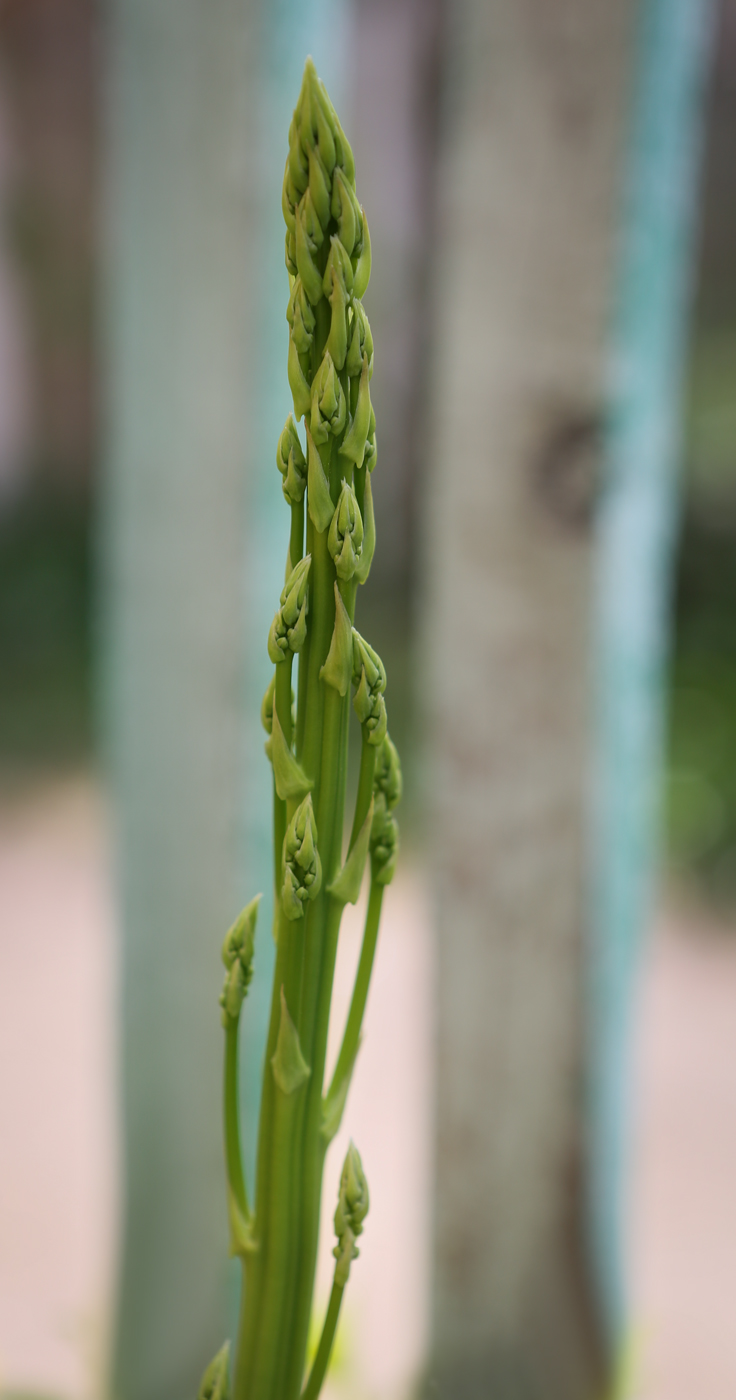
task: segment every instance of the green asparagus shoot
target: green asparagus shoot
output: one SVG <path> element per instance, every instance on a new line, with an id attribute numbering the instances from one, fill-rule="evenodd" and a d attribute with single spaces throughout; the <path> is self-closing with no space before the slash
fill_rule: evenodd
<path id="1" fill-rule="evenodd" d="M 221 1001 L 225 1041 L 224 1098 L 225 1148 L 231 1253 L 242 1261 L 243 1289 L 231 1370 L 229 1344 L 218 1353 L 202 1380 L 199 1400 L 316 1400 L 326 1374 L 346 1285 L 368 1207 L 368 1188 L 358 1151 L 351 1144 L 345 1161 L 335 1219 L 337 1240 L 333 1289 L 312 1369 L 305 1380 L 307 1342 L 313 1303 L 323 1168 L 326 1152 L 340 1125 L 358 1050 L 377 941 L 384 888 L 392 880 L 399 846 L 394 809 L 402 794 L 399 758 L 387 731 L 386 674 L 379 656 L 354 627 L 358 587 L 368 579 L 376 542 L 371 477 L 377 459 L 376 424 L 370 394 L 374 350 L 371 330 L 362 302 L 371 273 L 371 243 L 366 215 L 357 198 L 352 150 L 313 63 L 308 58 L 291 126 L 281 202 L 286 226 L 289 343 L 287 371 L 294 407 L 278 440 L 276 460 L 290 514 L 287 576 L 266 644 L 275 670 L 260 709 L 272 768 L 276 960 L 263 1075 L 253 1207 L 242 1159 L 238 1080 L 238 1031 L 252 972 L 258 897 L 247 906 L 226 936 L 223 953 L 226 975 Z M 366 868 L 370 869 L 370 887 L 361 955 L 337 1064 L 327 1087 L 325 1064 L 335 963 L 343 908 L 358 899 Z M 344 835 L 351 702 L 362 736 L 356 801 L 347 844 Z"/>

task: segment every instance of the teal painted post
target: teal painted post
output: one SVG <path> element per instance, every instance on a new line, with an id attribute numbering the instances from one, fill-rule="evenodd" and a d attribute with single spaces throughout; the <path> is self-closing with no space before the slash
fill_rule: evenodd
<path id="1" fill-rule="evenodd" d="M 218 1008 L 221 938 L 237 910 L 240 728 L 242 500 L 246 436 L 246 271 L 254 257 L 248 199 L 253 150 L 248 5 L 232 0 L 111 0 L 107 31 L 103 333 L 106 403 L 100 561 L 104 578 L 105 734 L 113 786 L 121 923 L 121 1121 L 124 1191 L 119 1296 L 111 1390 L 118 1400 L 178 1400 L 195 1395 L 202 1371 L 225 1337 L 227 1306 L 227 1233 L 221 1115 L 222 1033 Z"/>
<path id="2" fill-rule="evenodd" d="M 116 806 L 122 936 L 121 1050 L 125 1208 L 112 1390 L 122 1400 L 174 1400 L 194 1392 L 203 1369 L 227 1333 L 227 1243 L 221 1112 L 220 944 L 239 904 L 270 881 L 270 769 L 263 752 L 258 708 L 268 677 L 266 636 L 283 580 L 285 513 L 275 461 L 277 439 L 290 404 L 286 376 L 288 280 L 284 264 L 281 186 L 290 118 L 310 49 L 335 93 L 346 11 L 344 0 L 278 3 L 257 8 L 246 0 L 111 0 L 106 141 L 104 330 L 107 412 L 101 531 L 105 642 L 103 720 Z M 268 914 L 261 922 L 256 984 L 249 1000 L 243 1051 L 247 1101 L 246 1146 L 252 1162 L 271 963 Z"/>
<path id="3" fill-rule="evenodd" d="M 657 815 L 662 753 L 664 671 L 667 659 L 672 565 L 678 515 L 678 459 L 705 93 L 714 0 L 641 0 L 618 274 L 614 286 L 611 395 L 597 531 L 594 812 L 592 861 L 591 1024 L 591 1230 L 595 1269 L 612 1344 L 619 1348 L 626 1336 L 627 1314 L 623 1244 L 627 1194 L 629 1067 L 630 1032 L 641 939 L 652 911 L 658 851 Z"/>

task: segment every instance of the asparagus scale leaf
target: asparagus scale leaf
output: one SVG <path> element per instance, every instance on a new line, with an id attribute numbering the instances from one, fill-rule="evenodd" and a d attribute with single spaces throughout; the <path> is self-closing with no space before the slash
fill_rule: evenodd
<path id="1" fill-rule="evenodd" d="M 337 1209 L 334 1283 L 317 1351 L 306 1381 L 306 1358 L 317 1254 L 324 1155 L 341 1122 L 359 1046 L 385 888 L 394 874 L 399 840 L 393 811 L 402 793 L 399 758 L 387 732 L 386 675 L 381 658 L 354 627 L 358 587 L 367 581 L 376 543 L 371 474 L 377 461 L 376 422 L 369 389 L 374 361 L 373 336 L 362 301 L 370 277 L 371 245 L 366 215 L 357 198 L 352 150 L 312 60 L 308 58 L 289 134 L 282 197 L 286 234 L 289 344 L 286 371 L 294 405 L 277 443 L 276 462 L 290 518 L 286 579 L 266 642 L 274 670 L 260 710 L 273 777 L 273 873 L 276 955 L 270 1020 L 265 1050 L 253 1206 L 243 1165 L 238 1085 L 240 1017 L 252 975 L 258 898 L 247 905 L 226 936 L 222 951 L 226 974 L 220 1001 L 225 1038 L 224 1121 L 231 1252 L 242 1260 L 243 1282 L 237 1337 L 209 1364 L 201 1385 L 200 1400 L 316 1400 L 326 1375 L 344 1294 L 368 1207 L 368 1188 L 359 1154 L 351 1142 L 343 1169 Z M 329 1087 L 325 1086 L 326 1051 L 337 946 L 343 908 L 359 898 L 366 868 L 370 868 L 370 889 L 361 955 L 337 1064 Z M 357 719 L 362 735 L 360 769 L 349 839 L 344 840 L 349 724 Z"/>

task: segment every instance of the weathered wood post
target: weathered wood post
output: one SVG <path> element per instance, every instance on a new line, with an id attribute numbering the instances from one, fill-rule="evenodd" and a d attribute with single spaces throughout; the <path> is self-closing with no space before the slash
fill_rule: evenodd
<path id="1" fill-rule="evenodd" d="M 435 366 L 437 432 L 429 540 L 435 595 L 427 631 L 439 798 L 435 839 L 440 873 L 439 1070 L 434 1376 L 442 1396 L 595 1400 L 611 1382 L 627 1323 L 621 1254 L 626 1160 L 627 1039 L 637 951 L 652 891 L 668 589 L 677 505 L 677 444 L 711 0 L 641 0 L 640 4 L 478 5 L 469 0 L 455 11 L 459 24 L 443 177 L 439 325 L 451 327 Z M 594 567 L 587 539 L 595 464 L 602 463 Z M 593 833 L 585 823 L 588 758 L 596 773 Z M 608 307 L 613 304 L 613 383 L 605 384 Z M 585 696 L 595 670 L 593 714 Z"/>
<path id="2" fill-rule="evenodd" d="M 626 108 L 633 1 L 573 0 L 558 6 L 543 0 L 462 0 L 452 7 L 450 75 L 440 176 L 430 503 L 427 522 L 425 631 L 435 807 L 433 842 L 439 911 L 437 1178 L 432 1370 L 438 1393 L 449 1400 L 590 1400 L 600 1394 L 606 1367 L 583 1243 L 583 898 L 591 560 L 589 523 L 603 403 L 605 340 Z"/>

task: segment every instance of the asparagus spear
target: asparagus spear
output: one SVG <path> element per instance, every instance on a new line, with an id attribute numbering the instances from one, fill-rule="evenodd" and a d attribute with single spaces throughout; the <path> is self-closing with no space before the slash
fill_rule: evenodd
<path id="1" fill-rule="evenodd" d="M 354 627 L 357 590 L 367 580 L 375 546 L 371 475 L 377 460 L 375 417 L 370 397 L 374 342 L 361 299 L 370 277 L 371 249 L 367 218 L 356 197 L 353 152 L 310 58 L 290 128 L 282 205 L 286 226 L 289 344 L 287 370 L 294 406 L 278 442 L 277 463 L 291 516 L 285 584 L 267 642 L 275 672 L 261 708 L 272 766 L 276 959 L 259 1123 L 254 1207 L 250 1206 L 242 1160 L 238 1111 L 238 1032 L 242 1003 L 250 980 L 258 900 L 248 905 L 224 941 L 225 1135 L 231 1251 L 242 1259 L 244 1278 L 231 1390 L 234 1400 L 316 1400 L 325 1376 L 355 1246 L 368 1206 L 368 1190 L 359 1156 L 352 1143 L 344 1166 L 335 1223 L 338 1240 L 334 1286 L 315 1360 L 304 1390 L 305 1362 L 315 1274 L 323 1167 L 326 1151 L 340 1124 L 356 1057 L 376 946 L 383 893 L 394 872 L 399 838 L 393 810 L 402 793 L 399 757 L 387 733 L 384 664 Z M 358 900 L 366 864 L 370 863 L 370 893 L 361 955 L 340 1053 L 330 1086 L 325 1088 L 325 1059 L 338 936 L 343 907 Z M 362 737 L 357 795 L 347 847 L 343 850 L 351 694 Z M 201 1395 L 229 1396 L 228 1351 L 224 1347 L 204 1376 Z M 291 684 L 297 656 L 296 708 Z M 296 426 L 304 420 L 304 443 Z"/>

